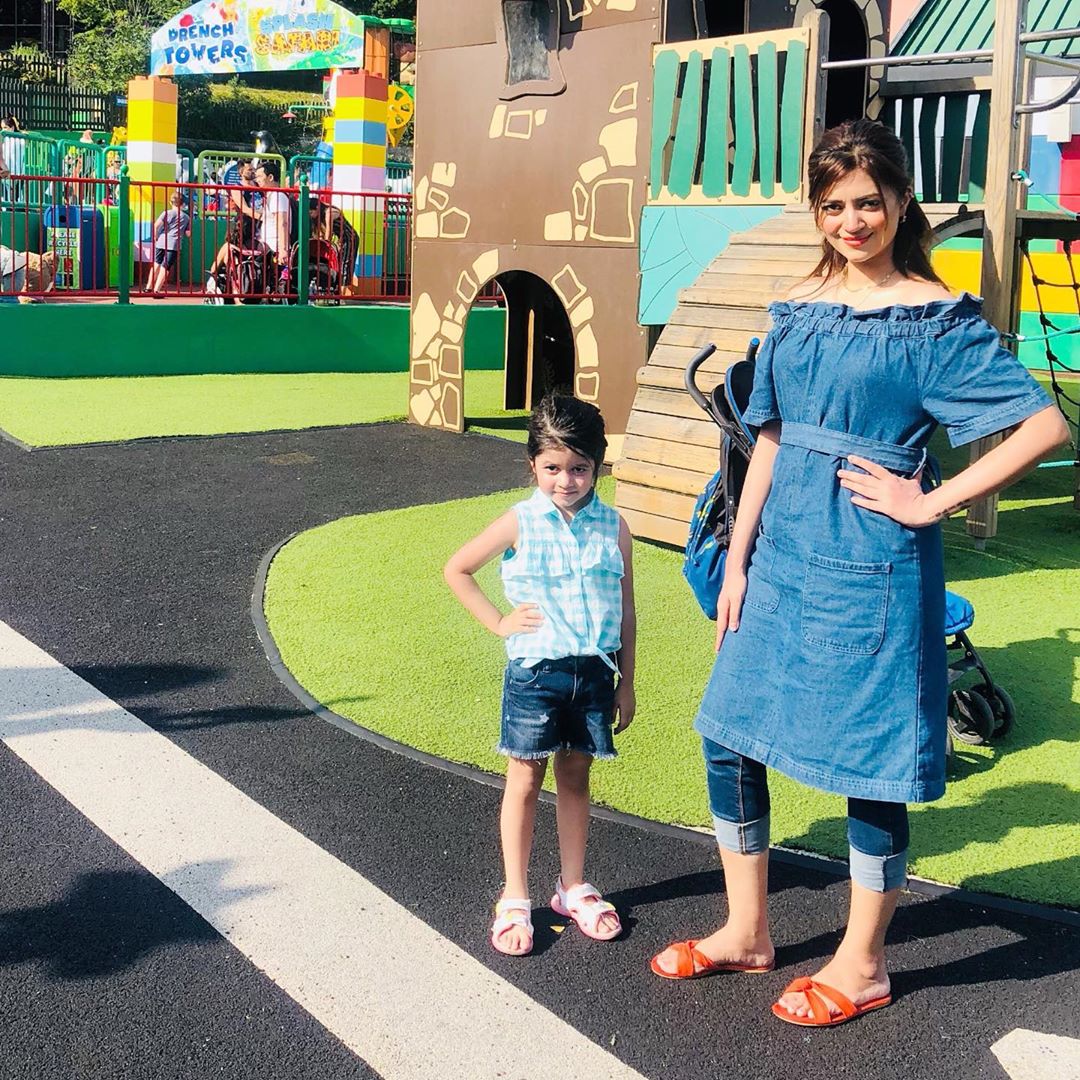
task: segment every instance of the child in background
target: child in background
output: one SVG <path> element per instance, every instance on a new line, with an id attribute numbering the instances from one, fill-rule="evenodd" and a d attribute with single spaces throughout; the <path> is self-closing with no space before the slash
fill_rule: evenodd
<path id="1" fill-rule="evenodd" d="M 181 244 L 181 234 L 190 238 L 191 220 L 185 210 L 185 198 L 179 191 L 175 191 L 171 198 L 171 209 L 162 212 L 155 221 L 153 230 L 155 249 L 155 262 L 148 279 L 147 290 L 157 298 L 163 297 L 167 278 L 176 261 Z"/>
<path id="2" fill-rule="evenodd" d="M 500 822 L 506 886 L 496 906 L 490 941 L 496 950 L 510 956 L 528 955 L 534 943 L 527 876 L 537 800 L 550 756 L 554 758 L 561 871 L 550 906 L 560 915 L 571 918 L 587 936 L 606 942 L 621 934 L 617 911 L 583 876 L 589 817 L 589 773 L 593 759 L 616 757 L 612 736 L 628 727 L 634 715 L 635 618 L 629 529 L 618 513 L 601 502 L 594 489 L 606 447 L 603 419 L 596 407 L 569 396 L 549 396 L 535 409 L 529 423 L 527 455 L 538 489 L 465 545 L 446 563 L 445 580 L 465 607 L 488 629 L 506 640 L 508 661 L 504 676 L 499 751 L 509 758 Z M 512 611 L 504 616 L 484 594 L 473 576 L 495 557 L 501 557 L 501 577 Z"/>

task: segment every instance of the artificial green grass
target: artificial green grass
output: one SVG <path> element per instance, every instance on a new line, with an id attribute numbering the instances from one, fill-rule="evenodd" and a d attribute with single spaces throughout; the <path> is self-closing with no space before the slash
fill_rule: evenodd
<path id="1" fill-rule="evenodd" d="M 1080 554 L 1078 518 L 1069 498 L 1072 469 L 1045 471 L 1015 487 L 1001 507 L 1000 534 L 981 552 L 974 550 L 959 519 L 946 528 L 949 586 L 969 597 L 978 609 L 972 637 L 996 680 L 1008 688 L 1019 715 L 1013 732 L 1003 743 L 984 748 L 960 747 L 946 797 L 913 810 L 913 874 L 966 887 L 1065 906 L 1077 906 L 1080 893 Z M 343 519 L 296 537 L 279 552 L 270 569 L 264 600 L 269 625 L 288 669 L 314 697 L 360 725 L 442 757 L 501 773 L 505 763 L 496 753 L 503 645 L 466 614 L 443 583 L 440 567 L 452 552 L 524 493 L 509 493 Z M 594 796 L 600 803 L 657 820 L 699 826 L 709 825 L 699 741 L 690 727 L 712 662 L 713 626 L 702 617 L 680 575 L 681 553 L 646 543 L 634 544 L 639 632 L 638 719 L 618 740 L 621 758 L 594 768 Z M 846 856 L 845 802 L 773 774 L 773 842 L 833 856 Z M 490 565 L 479 577 L 490 596 L 501 598 L 496 569 Z M 610 502 L 613 484 L 602 480 L 601 492 Z M 403 545 L 402 537 L 428 539 Z"/>
<path id="2" fill-rule="evenodd" d="M 0 378 L 0 428 L 30 446 L 39 447 L 129 440 L 139 438 L 293 430 L 404 419 L 408 397 L 407 373 L 363 374 L 333 373 L 325 374 L 207 375 L 111 378 Z M 470 371 L 466 373 L 465 401 L 470 429 L 524 440 L 524 413 L 501 410 L 502 371 Z"/>

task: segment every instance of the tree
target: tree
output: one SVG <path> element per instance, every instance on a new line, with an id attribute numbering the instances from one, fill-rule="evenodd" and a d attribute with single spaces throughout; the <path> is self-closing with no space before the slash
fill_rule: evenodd
<path id="1" fill-rule="evenodd" d="M 369 15 L 387 19 L 394 18 L 416 20 L 417 0 L 347 0 L 343 5 L 356 14 Z"/>
<path id="2" fill-rule="evenodd" d="M 151 34 L 160 26 L 187 5 L 187 0 L 59 0 L 59 8 L 71 16 L 73 23 L 88 28 L 75 34 L 68 68 L 76 81 L 97 92 L 109 94 L 123 92 L 131 78 L 147 73 Z"/>

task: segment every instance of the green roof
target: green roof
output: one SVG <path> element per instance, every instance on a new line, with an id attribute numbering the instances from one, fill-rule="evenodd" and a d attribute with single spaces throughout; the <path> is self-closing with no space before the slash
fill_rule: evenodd
<path id="1" fill-rule="evenodd" d="M 993 47 L 995 0 L 926 0 L 891 51 L 894 56 L 924 55 Z M 1033 32 L 1080 28 L 1080 0 L 1027 0 L 1025 30 Z M 1080 39 L 1062 39 L 1057 41 L 1032 43 L 1028 47 L 1030 51 L 1054 55 L 1080 55 Z"/>

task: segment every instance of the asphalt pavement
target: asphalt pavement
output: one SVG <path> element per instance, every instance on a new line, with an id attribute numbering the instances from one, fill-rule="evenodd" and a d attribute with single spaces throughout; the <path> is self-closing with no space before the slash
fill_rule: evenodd
<path id="1" fill-rule="evenodd" d="M 0 542 L 6 555 L 0 619 L 277 818 L 350 868 L 464 952 L 623 1063 L 651 1078 L 832 1076 L 866 1078 L 1005 1078 L 991 1047 L 1016 1028 L 1080 1039 L 1080 929 L 1059 923 L 918 894 L 906 894 L 889 937 L 895 1005 L 837 1030 L 811 1031 L 780 1025 L 768 1008 L 787 980 L 814 970 L 834 949 L 843 925 L 848 888 L 836 874 L 776 860 L 770 877 L 778 970 L 764 977 L 722 976 L 681 984 L 658 980 L 647 970 L 648 957 L 671 940 L 704 934 L 722 918 L 721 880 L 715 851 L 707 838 L 598 819 L 590 843 L 590 873 L 622 911 L 627 934 L 609 946 L 589 942 L 541 908 L 535 912 L 537 948 L 526 961 L 497 956 L 487 942 L 491 903 L 500 886 L 496 788 L 360 739 L 310 713 L 274 676 L 250 618 L 251 595 L 263 555 L 289 535 L 342 516 L 514 488 L 525 474 L 522 445 L 389 424 L 284 434 L 158 441 L 31 452 L 0 443 Z M 0 1010 L 4 1031 L 1 1078 L 348 1077 L 376 1073 L 192 908 L 78 811 L 6 746 L 0 745 Z M 553 882 L 557 872 L 553 812 L 545 805 L 539 815 L 533 880 Z M 538 1060 L 559 1060 L 568 1053 L 557 1041 L 534 1047 Z M 425 956 L 402 953 L 399 962 L 424 980 Z M 470 1018 L 463 1014 L 460 1038 L 471 1038 Z M 580 1075 L 567 1054 L 565 1076 Z"/>

